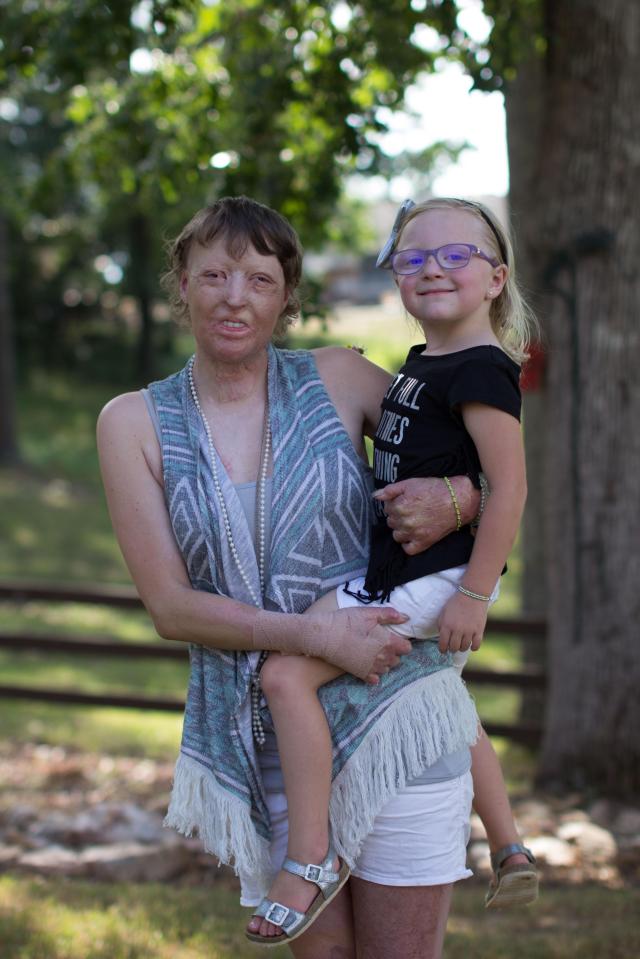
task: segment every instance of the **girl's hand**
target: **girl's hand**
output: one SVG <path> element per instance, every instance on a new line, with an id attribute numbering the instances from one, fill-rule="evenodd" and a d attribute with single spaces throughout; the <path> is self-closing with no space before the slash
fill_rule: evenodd
<path id="1" fill-rule="evenodd" d="M 471 650 L 475 651 L 480 647 L 487 619 L 488 609 L 488 603 L 468 597 L 461 593 L 456 593 L 445 606 L 438 620 L 439 636 L 439 648 L 442 653 L 449 651 L 454 652 Z"/>

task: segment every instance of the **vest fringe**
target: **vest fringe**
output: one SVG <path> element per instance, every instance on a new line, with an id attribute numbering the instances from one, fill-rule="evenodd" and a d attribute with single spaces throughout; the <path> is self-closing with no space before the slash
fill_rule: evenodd
<path id="1" fill-rule="evenodd" d="M 385 711 L 333 782 L 330 806 L 332 836 L 337 853 L 352 867 L 377 815 L 391 798 L 439 758 L 474 743 L 477 738 L 479 720 L 473 701 L 455 669 L 444 669 L 405 688 Z M 219 786 L 210 770 L 189 756 L 179 754 L 169 808 L 163 824 L 188 837 L 197 832 L 205 849 L 222 863 L 232 865 L 237 874 L 250 875 L 267 892 L 272 876 L 268 842 L 258 835 L 248 805 Z"/>
<path id="2" fill-rule="evenodd" d="M 175 829 L 184 836 L 190 837 L 197 831 L 206 852 L 217 857 L 220 863 L 232 865 L 236 873 L 242 872 L 257 878 L 268 889 L 271 872 L 268 842 L 260 837 L 251 818 L 249 805 L 218 785 L 212 772 L 192 758 L 181 753 L 176 763 L 173 786 L 168 810 L 163 826 Z"/>
<path id="3" fill-rule="evenodd" d="M 330 817 L 333 840 L 338 854 L 352 867 L 376 816 L 387 802 L 411 780 L 417 777 L 439 758 L 474 743 L 477 739 L 479 721 L 474 703 L 456 670 L 448 668 L 413 683 L 402 691 L 377 722 L 333 782 L 330 806 Z"/>

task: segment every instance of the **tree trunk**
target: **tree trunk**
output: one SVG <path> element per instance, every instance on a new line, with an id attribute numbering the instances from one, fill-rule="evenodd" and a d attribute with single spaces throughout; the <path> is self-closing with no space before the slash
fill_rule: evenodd
<path id="1" fill-rule="evenodd" d="M 547 259 L 546 319 L 549 336 L 548 399 L 550 414 L 547 453 L 550 466 L 547 501 L 550 535 L 548 544 L 550 685 L 545 736 L 539 771 L 541 781 L 567 788 L 588 786 L 613 794 L 636 797 L 640 783 L 640 646 L 637 641 L 640 616 L 640 512 L 636 506 L 640 466 L 640 399 L 638 306 L 640 302 L 640 128 L 637 117 L 640 82 L 640 7 L 618 0 L 603 4 L 594 0 L 557 0 L 547 5 L 546 95 L 539 182 L 530 204 L 544 212 L 539 244 Z"/>
<path id="2" fill-rule="evenodd" d="M 0 209 L 0 465 L 15 465 L 19 460 L 16 423 L 15 394 L 15 345 L 13 335 L 13 320 L 8 271 L 9 257 L 9 226 L 5 215 Z"/>
<path id="3" fill-rule="evenodd" d="M 540 142 L 543 121 L 544 85 L 543 59 L 533 56 L 518 66 L 517 78 L 506 88 L 505 99 L 510 179 L 509 202 L 510 219 L 520 282 L 542 325 L 541 304 L 534 291 L 540 291 L 542 268 L 539 246 L 540 224 L 532 199 L 537 193 L 540 157 L 534 146 Z M 520 533 L 522 548 L 522 610 L 525 615 L 538 619 L 546 619 L 548 590 L 545 554 L 545 498 L 546 468 L 545 445 L 547 408 L 545 380 L 543 376 L 536 386 L 523 394 L 523 420 L 528 482 L 528 497 Z M 537 689 L 525 689 L 522 695 L 519 719 L 523 724 L 532 725 L 539 723 L 544 709 L 544 693 Z M 546 650 L 544 640 L 532 635 L 523 639 L 523 666 L 543 670 L 546 666 Z"/>

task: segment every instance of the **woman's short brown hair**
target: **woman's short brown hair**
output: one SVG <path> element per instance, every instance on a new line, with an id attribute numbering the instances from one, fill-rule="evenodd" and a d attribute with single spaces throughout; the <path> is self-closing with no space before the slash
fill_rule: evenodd
<path id="1" fill-rule="evenodd" d="M 297 233 L 283 216 L 271 208 L 245 196 L 221 198 L 214 203 L 199 210 L 185 226 L 178 237 L 168 245 L 168 268 L 160 281 L 168 294 L 171 306 L 178 321 L 187 323 L 189 318 L 188 308 L 180 294 L 180 280 L 187 267 L 190 252 L 194 244 L 206 247 L 219 237 L 225 239 L 227 251 L 234 258 L 240 258 L 251 244 L 260 255 L 274 255 L 281 264 L 289 297 L 274 331 L 275 337 L 282 337 L 299 313 L 300 305 L 296 292 L 301 277 L 303 252 Z"/>

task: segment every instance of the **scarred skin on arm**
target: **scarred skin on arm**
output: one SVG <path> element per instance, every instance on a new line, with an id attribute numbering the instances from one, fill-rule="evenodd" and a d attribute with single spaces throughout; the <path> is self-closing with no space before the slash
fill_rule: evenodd
<path id="1" fill-rule="evenodd" d="M 449 491 L 441 478 L 430 477 L 426 478 L 413 478 L 391 484 L 375 494 L 377 499 L 384 502 L 388 525 L 393 531 L 393 538 L 400 543 L 407 554 L 414 555 L 423 551 L 456 529 L 457 519 Z M 463 525 L 470 523 L 477 515 L 480 502 L 480 493 L 466 476 L 450 477 L 458 501 Z"/>

